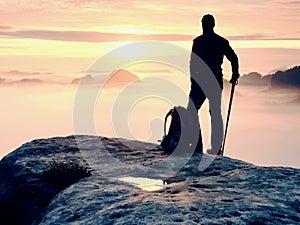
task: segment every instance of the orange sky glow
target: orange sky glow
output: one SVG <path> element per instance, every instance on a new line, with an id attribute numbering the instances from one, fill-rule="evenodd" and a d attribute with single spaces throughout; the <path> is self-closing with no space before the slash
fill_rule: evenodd
<path id="1" fill-rule="evenodd" d="M 298 1 L 267 0 L 244 1 L 230 0 L 225 2 L 220 0 L 213 1 L 185 1 L 181 0 L 167 1 L 118 0 L 114 1 L 110 0 L 89 0 L 85 1 L 77 0 L 56 0 L 52 1 L 40 0 L 28 0 L 24 1 L 10 0 L 0 2 L 1 13 L 0 36 L 0 54 L 2 58 L 0 65 L 3 71 L 14 69 L 29 72 L 38 69 L 54 73 L 59 76 L 64 75 L 71 76 L 87 68 L 92 62 L 96 58 L 126 42 L 142 41 L 149 40 L 166 41 L 178 43 L 189 49 L 193 38 L 201 33 L 200 26 L 200 20 L 203 14 L 210 13 L 216 17 L 216 31 L 230 40 L 237 53 L 246 48 L 282 49 L 286 54 L 292 49 L 300 49 L 299 11 L 300 5 Z M 277 66 L 291 66 L 295 65 L 295 59 Z M 276 68 L 257 68 L 263 72 Z M 241 68 L 242 72 L 252 72 L 247 69 Z M 35 60 L 38 60 L 40 66 L 34 65 Z M 64 66 L 60 65 L 62 58 Z M 252 65 L 256 63 L 252 58 Z"/>

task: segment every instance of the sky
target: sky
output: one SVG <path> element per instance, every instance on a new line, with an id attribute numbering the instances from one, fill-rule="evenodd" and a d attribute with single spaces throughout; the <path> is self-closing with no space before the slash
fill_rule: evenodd
<path id="1" fill-rule="evenodd" d="M 73 133 L 73 103 L 78 90 L 76 85 L 71 83 L 73 79 L 85 76 L 87 71 L 95 61 L 114 49 L 129 43 L 151 40 L 176 44 L 190 51 L 193 38 L 201 34 L 200 23 L 202 15 L 210 13 L 216 17 L 216 32 L 228 39 L 240 58 L 240 73 L 243 74 L 255 71 L 265 75 L 280 69 L 287 69 L 299 64 L 300 46 L 300 1 L 290 0 L 229 0 L 225 2 L 220 0 L 211 1 L 207 0 L 181 0 L 165 1 L 151 0 L 147 1 L 139 0 L 55 0 L 51 1 L 41 0 L 0 0 L 0 99 L 2 104 L 0 116 L 0 134 L 3 139 L 0 144 L 0 158 L 25 142 L 37 138 L 68 135 Z M 141 78 L 154 76 L 170 80 L 187 92 L 189 85 L 186 77 L 174 78 L 178 71 L 164 65 L 141 64 L 139 68 L 130 68 L 134 75 Z M 234 156 L 261 164 L 284 165 L 283 161 L 278 160 L 273 162 L 257 161 L 246 154 L 234 153 L 246 143 L 229 144 Z M 161 109 L 154 117 L 163 117 L 166 109 L 172 104 L 162 103 Z M 230 79 L 230 63 L 224 62 L 224 77 Z M 149 136 L 138 129 L 137 138 L 143 139 Z M 102 135 L 114 136 L 113 130 L 103 130 Z M 111 102 L 113 93 L 109 93 L 103 101 Z M 147 122 L 151 114 L 139 120 L 142 124 Z M 159 127 L 162 123 L 155 119 L 153 127 Z M 139 108 L 132 110 L 138 118 L 140 112 Z M 237 129 L 242 129 L 246 121 L 242 121 Z M 117 59 L 134 56 L 126 55 L 119 55 Z M 112 86 L 111 91 L 125 86 Z M 296 166 L 295 162 L 288 164 Z M 106 122 L 111 119 L 108 115 Z M 95 121 L 102 120 L 96 117 Z M 262 115 L 258 114 L 261 120 Z"/>

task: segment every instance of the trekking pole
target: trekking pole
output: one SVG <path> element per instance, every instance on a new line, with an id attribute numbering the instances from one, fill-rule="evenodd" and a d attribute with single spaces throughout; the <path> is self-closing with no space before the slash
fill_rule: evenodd
<path id="1" fill-rule="evenodd" d="M 228 129 L 229 121 L 231 110 L 233 99 L 235 87 L 238 83 L 237 81 L 233 83 L 232 84 L 232 85 L 230 97 L 228 112 L 227 117 L 226 126 L 225 131 L 224 138 L 221 150 L 221 156 L 223 156 L 224 152 L 225 143 Z"/>

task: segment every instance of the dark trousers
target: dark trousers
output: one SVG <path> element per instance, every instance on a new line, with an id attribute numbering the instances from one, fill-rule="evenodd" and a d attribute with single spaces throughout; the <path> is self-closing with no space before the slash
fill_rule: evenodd
<path id="1" fill-rule="evenodd" d="M 216 92 L 213 98 L 211 97 L 206 96 L 206 95 L 199 86 L 198 84 L 192 81 L 191 90 L 189 96 L 188 110 L 193 108 L 197 110 L 190 110 L 188 111 L 198 112 L 198 111 L 201 107 L 206 99 L 207 98 L 208 98 L 209 104 L 209 108 L 211 119 L 211 148 L 215 150 L 219 150 L 221 148 L 224 134 L 224 128 L 222 116 L 221 111 L 221 105 L 222 89 L 216 90 Z M 201 138 L 202 141 L 202 137 L 200 137 L 199 136 L 199 140 Z M 198 113 L 197 115 L 193 115 L 198 117 Z M 200 136 L 201 136 L 201 132 L 200 131 Z"/>

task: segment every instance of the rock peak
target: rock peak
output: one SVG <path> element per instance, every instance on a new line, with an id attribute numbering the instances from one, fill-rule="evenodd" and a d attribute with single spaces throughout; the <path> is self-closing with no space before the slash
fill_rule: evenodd
<path id="1" fill-rule="evenodd" d="M 88 164 L 78 148 L 77 142 L 85 143 L 93 156 L 100 139 L 107 152 L 127 165 L 143 165 L 149 167 L 160 161 L 165 160 L 168 156 L 163 154 L 152 144 L 115 138 L 108 138 L 82 135 L 35 140 L 25 144 L 2 159 L 0 163 L 0 224 L 73 224 L 174 224 L 178 223 L 197 224 L 295 224 L 300 221 L 300 206 L 299 187 L 300 169 L 277 167 L 260 167 L 241 161 L 225 157 L 217 157 L 205 170 L 199 170 L 199 164 L 207 155 L 196 154 L 173 176 L 165 179 L 166 183 L 161 189 L 151 192 L 143 190 L 128 182 L 103 176 Z M 74 176 L 83 171 L 83 176 L 74 180 L 66 186 L 57 186 L 56 179 L 52 180 L 44 174 L 50 168 L 56 172 L 62 171 Z M 151 174 L 148 178 L 161 179 L 157 174 Z M 176 161 L 181 160 L 181 156 L 175 156 Z"/>

